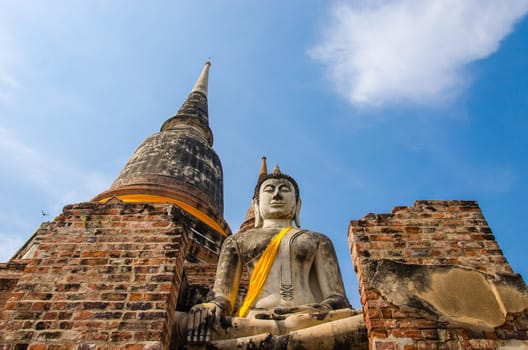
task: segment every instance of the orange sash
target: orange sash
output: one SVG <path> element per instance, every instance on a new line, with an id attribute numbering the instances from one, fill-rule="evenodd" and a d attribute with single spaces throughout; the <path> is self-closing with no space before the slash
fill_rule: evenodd
<path id="1" fill-rule="evenodd" d="M 274 236 L 260 257 L 251 276 L 249 284 L 248 291 L 242 304 L 238 311 L 237 316 L 240 317 L 245 317 L 250 308 L 254 303 L 256 299 L 259 295 L 272 267 L 282 239 L 285 234 L 293 227 L 289 226 L 280 231 L 277 235 Z"/>

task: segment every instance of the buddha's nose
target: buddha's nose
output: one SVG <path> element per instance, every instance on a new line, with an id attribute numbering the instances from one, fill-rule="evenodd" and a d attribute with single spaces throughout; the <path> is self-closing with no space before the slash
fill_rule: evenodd
<path id="1" fill-rule="evenodd" d="M 272 198 L 276 200 L 278 200 L 282 199 L 282 195 L 281 195 L 280 191 L 276 190 L 275 192 L 274 190 L 273 196 Z"/>

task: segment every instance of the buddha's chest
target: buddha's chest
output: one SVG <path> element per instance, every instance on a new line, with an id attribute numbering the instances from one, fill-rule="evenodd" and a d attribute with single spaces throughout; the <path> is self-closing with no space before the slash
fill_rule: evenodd
<path id="1" fill-rule="evenodd" d="M 317 239 L 308 231 L 297 231 L 290 234 L 286 234 L 282 239 L 277 250 L 275 261 L 285 264 L 302 265 L 311 264 L 317 252 L 318 246 Z M 252 268 L 257 262 L 270 243 L 275 234 L 262 235 L 246 241 L 241 244 L 241 255 L 245 264 Z"/>

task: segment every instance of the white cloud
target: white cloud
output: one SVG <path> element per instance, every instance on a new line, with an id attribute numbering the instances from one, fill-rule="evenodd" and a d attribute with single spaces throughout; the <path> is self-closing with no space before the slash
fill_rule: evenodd
<path id="1" fill-rule="evenodd" d="M 528 0 L 497 1 L 493 0 L 425 0 L 361 1 L 357 0 L 335 4 L 332 10 L 331 18 L 323 33 L 322 39 L 308 54 L 324 63 L 329 77 L 339 91 L 355 105 L 380 105 L 393 102 L 434 103 L 456 96 L 469 81 L 464 72 L 465 64 L 487 57 L 498 49 L 501 40 L 511 32 L 515 23 L 528 11 Z"/>

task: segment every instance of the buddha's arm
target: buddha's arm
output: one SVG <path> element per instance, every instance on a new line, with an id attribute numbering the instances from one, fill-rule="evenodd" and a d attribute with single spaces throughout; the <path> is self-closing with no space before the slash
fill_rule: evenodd
<path id="1" fill-rule="evenodd" d="M 323 299 L 321 304 L 330 306 L 333 309 L 337 309 L 351 306 L 350 305 L 346 297 L 343 283 L 335 251 L 331 241 L 325 236 L 321 236 L 321 240 L 315 258 L 314 263 L 315 269 Z"/>
<path id="2" fill-rule="evenodd" d="M 189 312 L 187 320 L 187 340 L 191 343 L 202 343 L 210 340 L 210 331 L 221 318 L 224 314 L 230 314 L 234 305 L 239 285 L 242 268 L 242 264 L 235 241 L 231 235 L 224 241 L 220 255 L 217 270 L 214 287 L 214 299 L 207 303 L 200 304 L 193 306 Z"/>
<path id="3" fill-rule="evenodd" d="M 242 261 L 234 237 L 230 236 L 224 241 L 218 262 L 214 288 L 214 297 L 213 302 L 220 306 L 227 315 L 231 313 L 235 303 L 239 287 L 242 270 Z"/>

